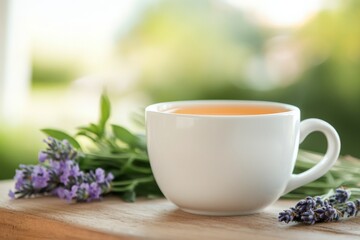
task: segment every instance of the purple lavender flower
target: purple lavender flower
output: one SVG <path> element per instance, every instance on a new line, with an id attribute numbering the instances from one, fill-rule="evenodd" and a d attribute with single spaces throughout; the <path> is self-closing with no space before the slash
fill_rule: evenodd
<path id="1" fill-rule="evenodd" d="M 71 194 L 72 198 L 76 198 L 78 189 L 78 186 L 77 185 L 73 185 L 71 188 Z"/>
<path id="2" fill-rule="evenodd" d="M 72 160 L 76 159 L 77 155 L 77 153 L 75 150 L 67 140 L 60 141 L 51 137 L 49 137 L 44 141 L 48 146 L 48 147 L 46 151 L 43 152 L 47 154 L 49 160 L 50 159 L 57 161 L 64 161 L 69 159 Z"/>
<path id="3" fill-rule="evenodd" d="M 103 182 L 97 182 L 99 178 L 98 179 L 94 172 L 84 173 L 80 171 L 77 178 L 72 178 L 70 185 L 65 185 L 64 188 L 58 188 L 57 194 L 60 198 L 65 199 L 69 202 L 75 199 L 80 202 L 87 202 L 100 199 L 102 194 L 104 194 L 110 191 L 110 182 L 113 176 L 109 173 L 107 177 L 101 176 L 106 173 L 102 169 L 102 171 L 97 170 L 98 174 Z"/>
<path id="4" fill-rule="evenodd" d="M 334 209 L 334 207 L 327 202 L 329 201 L 324 201 L 324 206 L 316 209 L 314 210 L 316 222 L 328 222 L 333 221 L 338 219 L 338 217 L 336 209 Z"/>
<path id="5" fill-rule="evenodd" d="M 313 198 L 309 197 L 298 202 L 295 207 L 294 207 L 279 213 L 278 220 L 287 223 L 291 221 L 297 222 L 301 222 L 305 224 L 314 224 L 318 222 L 326 222 L 337 221 L 341 218 L 350 217 L 356 216 L 360 209 L 360 199 L 353 201 L 346 201 L 349 199 L 351 192 L 342 188 L 338 188 L 334 194 L 325 199 L 318 197 Z"/>
<path id="6" fill-rule="evenodd" d="M 15 184 L 15 190 L 17 190 L 13 193 L 16 195 L 16 193 L 22 193 L 24 196 L 28 194 L 32 191 L 32 187 L 33 188 L 30 180 L 33 167 L 34 166 L 30 166 L 20 165 L 19 168 L 21 169 L 17 169 L 16 172 L 14 179 L 16 181 Z"/>
<path id="7" fill-rule="evenodd" d="M 337 190 L 336 188 L 335 198 L 338 203 L 344 203 L 349 200 L 350 196 L 350 192 L 344 189 L 340 188 L 338 188 Z"/>
<path id="8" fill-rule="evenodd" d="M 323 207 L 324 206 L 324 202 L 322 198 L 319 196 L 318 196 L 314 198 L 315 202 L 315 206 L 318 207 Z"/>
<path id="9" fill-rule="evenodd" d="M 11 199 L 15 199 L 15 193 L 13 191 L 9 190 L 8 195 Z"/>
<path id="10" fill-rule="evenodd" d="M 70 176 L 74 177 L 75 178 L 82 175 L 82 172 L 81 172 L 78 164 L 72 164 L 70 169 L 70 173 L 69 171 Z"/>
<path id="11" fill-rule="evenodd" d="M 50 167 L 55 174 L 58 175 L 60 174 L 62 166 L 61 165 L 59 161 L 50 160 L 49 163 L 50 163 Z"/>
<path id="12" fill-rule="evenodd" d="M 38 159 L 40 163 L 43 163 L 47 160 L 48 156 L 45 152 L 41 151 L 39 153 Z"/>
<path id="13" fill-rule="evenodd" d="M 67 202 L 71 202 L 72 200 L 72 199 L 76 198 L 78 189 L 78 186 L 77 185 L 73 185 L 71 188 L 71 190 L 65 189 L 64 188 L 64 193 L 63 198 L 67 200 Z"/>
<path id="14" fill-rule="evenodd" d="M 113 174 L 110 172 L 107 174 L 106 181 L 107 182 L 111 182 L 114 178 Z"/>
<path id="15" fill-rule="evenodd" d="M 300 201 L 296 204 L 295 209 L 299 212 L 304 212 L 314 208 L 314 207 L 316 204 L 316 202 L 312 197 L 308 196 L 307 198 L 306 196 L 306 199 Z"/>
<path id="16" fill-rule="evenodd" d="M 99 183 L 94 182 L 90 184 L 89 189 L 89 196 L 91 200 L 95 200 L 100 199 L 100 196 L 102 192 L 101 187 L 97 184 Z"/>
<path id="17" fill-rule="evenodd" d="M 101 183 L 103 183 L 105 180 L 105 171 L 103 169 L 99 168 L 97 168 L 95 172 L 96 178 L 96 182 Z"/>
<path id="18" fill-rule="evenodd" d="M 106 175 L 104 169 L 96 168 L 95 172 L 91 171 L 87 173 L 81 171 L 79 165 L 75 160 L 78 155 L 71 145 L 66 140 L 60 141 L 49 137 L 45 142 L 49 146 L 46 150 L 39 153 L 39 165 L 20 165 L 16 173 L 14 178 L 16 182 L 15 186 L 16 192 L 9 191 L 9 197 L 16 198 L 26 197 L 38 194 L 54 194 L 62 199 L 66 199 L 69 203 L 73 200 L 80 201 L 89 201 L 101 199 L 101 195 L 109 192 L 111 188 L 111 182 L 114 177 L 110 172 Z"/>
<path id="19" fill-rule="evenodd" d="M 64 199 L 65 199 L 65 191 L 64 187 L 60 186 L 62 187 L 58 187 L 54 190 L 54 194 L 58 196 L 59 198 Z"/>
<path id="20" fill-rule="evenodd" d="M 65 185 L 67 185 L 69 181 L 76 178 L 81 175 L 80 168 L 79 170 L 79 165 L 75 162 L 71 160 L 65 160 L 67 161 L 62 161 L 60 162 L 60 166 L 58 170 L 58 174 L 60 174 L 60 182 L 64 184 Z"/>
<path id="21" fill-rule="evenodd" d="M 38 189 L 46 187 L 50 178 L 49 174 L 46 169 L 46 168 L 42 166 L 36 165 L 33 169 L 33 171 L 31 175 L 32 179 L 32 184 L 34 188 Z"/>
<path id="22" fill-rule="evenodd" d="M 61 161 L 60 164 L 59 172 L 60 178 L 60 182 L 64 184 L 65 185 L 67 185 L 69 181 L 71 166 L 73 164 L 72 161 L 68 160 L 64 161 Z"/>
<path id="23" fill-rule="evenodd" d="M 348 215 L 348 217 L 356 216 L 355 215 L 357 211 L 357 208 L 354 202 L 350 201 L 349 201 L 347 202 L 346 203 L 346 209 L 345 211 Z"/>
<path id="24" fill-rule="evenodd" d="M 16 181 L 15 185 L 15 189 L 18 190 L 20 190 L 23 186 L 25 181 L 24 178 L 25 177 L 24 174 L 23 170 L 18 170 L 17 168 L 16 173 L 14 179 Z"/>
<path id="25" fill-rule="evenodd" d="M 78 201 L 88 201 L 90 193 L 89 195 L 89 183 L 81 183 L 78 189 L 78 193 L 77 198 Z"/>
<path id="26" fill-rule="evenodd" d="M 294 220 L 294 216 L 296 215 L 296 212 L 292 209 L 288 210 L 284 210 L 284 211 L 279 213 L 278 220 L 281 222 L 289 223 L 289 222 Z"/>
<path id="27" fill-rule="evenodd" d="M 354 202 L 355 205 L 357 210 L 356 209 L 355 217 L 357 215 L 360 210 L 360 199 L 356 199 Z"/>
<path id="28" fill-rule="evenodd" d="M 311 225 L 315 224 L 316 220 L 315 218 L 315 214 L 313 210 L 311 209 L 309 209 L 309 210 L 301 214 L 301 219 L 303 223 Z"/>
<path id="29" fill-rule="evenodd" d="M 54 174 L 51 171 L 48 166 L 38 165 L 20 165 L 16 172 L 14 179 L 15 179 L 15 189 L 14 193 L 16 198 L 20 198 L 38 194 L 43 194 L 51 191 L 56 188 L 56 184 L 54 184 L 55 178 Z"/>

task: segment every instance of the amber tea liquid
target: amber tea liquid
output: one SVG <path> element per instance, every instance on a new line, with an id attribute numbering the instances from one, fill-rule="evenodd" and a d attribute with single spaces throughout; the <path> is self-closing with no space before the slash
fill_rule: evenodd
<path id="1" fill-rule="evenodd" d="M 194 106 L 187 106 L 172 108 L 164 112 L 181 114 L 202 115 L 252 115 L 271 114 L 285 112 L 289 110 L 282 107 L 254 105 L 198 105 Z"/>

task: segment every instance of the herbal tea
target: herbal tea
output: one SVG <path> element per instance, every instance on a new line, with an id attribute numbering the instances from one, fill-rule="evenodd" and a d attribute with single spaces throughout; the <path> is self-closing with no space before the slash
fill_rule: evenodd
<path id="1" fill-rule="evenodd" d="M 160 189 L 168 199 L 183 210 L 190 213 L 215 216 L 246 215 L 258 212 L 275 202 L 279 197 L 320 177 L 329 171 L 338 158 L 340 150 L 340 141 L 335 129 L 327 123 L 321 120 L 312 118 L 300 122 L 300 109 L 294 106 L 280 103 L 259 101 L 225 100 L 202 100 L 159 103 L 146 107 L 146 120 L 147 148 L 152 171 Z M 316 130 L 326 134 L 327 150 L 319 164 L 303 173 L 293 172 L 299 146 L 299 142 Z"/>
<path id="2" fill-rule="evenodd" d="M 198 105 L 198 106 L 194 105 L 192 106 L 188 106 L 172 108 L 165 112 L 172 113 L 182 114 L 203 115 L 252 115 L 271 114 L 289 111 L 288 109 L 282 107 L 254 105 Z"/>

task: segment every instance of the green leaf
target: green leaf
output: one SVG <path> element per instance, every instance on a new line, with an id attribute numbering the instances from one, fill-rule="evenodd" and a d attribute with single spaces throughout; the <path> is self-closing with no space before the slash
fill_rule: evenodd
<path id="1" fill-rule="evenodd" d="M 96 135 L 96 136 L 100 137 L 100 131 L 99 127 L 95 124 L 94 123 L 90 123 L 89 126 L 82 127 L 78 127 L 78 130 L 79 128 L 80 132 L 82 131 L 86 131 Z"/>
<path id="2" fill-rule="evenodd" d="M 96 142 L 96 139 L 92 136 L 90 135 L 88 131 L 85 131 L 81 130 L 77 132 L 76 135 L 79 136 L 84 136 L 93 141 L 94 142 Z"/>
<path id="3" fill-rule="evenodd" d="M 111 105 L 109 99 L 106 94 L 104 94 L 101 96 L 100 109 L 100 118 L 98 127 L 100 131 L 101 134 L 103 134 L 105 130 L 105 127 L 107 122 L 110 117 L 111 111 Z"/>
<path id="4" fill-rule="evenodd" d="M 127 144 L 131 147 L 137 147 L 139 144 L 139 140 L 136 135 L 132 134 L 130 131 L 123 127 L 116 125 L 112 125 L 112 128 L 114 136 L 118 139 Z"/>
<path id="5" fill-rule="evenodd" d="M 146 151 L 147 149 L 146 136 L 143 134 L 137 134 L 137 143 L 138 145 L 141 149 Z"/>
<path id="6" fill-rule="evenodd" d="M 128 191 L 127 191 L 123 194 L 122 199 L 127 202 L 135 202 L 136 198 L 136 192 L 134 190 L 130 190 Z"/>
<path id="7" fill-rule="evenodd" d="M 41 129 L 41 131 L 49 136 L 50 136 L 59 140 L 63 140 L 65 139 L 74 147 L 81 150 L 81 147 L 79 143 L 73 137 L 66 133 L 62 131 L 54 129 Z"/>

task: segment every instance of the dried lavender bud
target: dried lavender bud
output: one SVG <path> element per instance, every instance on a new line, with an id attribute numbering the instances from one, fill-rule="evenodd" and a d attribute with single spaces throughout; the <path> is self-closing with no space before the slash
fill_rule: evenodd
<path id="1" fill-rule="evenodd" d="M 344 203 L 349 200 L 351 193 L 348 191 L 344 189 L 340 188 L 338 188 L 337 190 L 336 188 L 335 198 L 338 203 Z"/>
<path id="2" fill-rule="evenodd" d="M 306 199 L 300 201 L 296 204 L 295 209 L 299 212 L 303 212 L 313 209 L 315 207 L 316 203 L 314 199 L 312 197 L 308 196 L 307 198 L 306 196 Z"/>
<path id="3" fill-rule="evenodd" d="M 324 201 L 324 205 L 321 207 L 314 210 L 316 222 L 328 222 L 332 221 L 337 220 L 337 213 L 336 209 L 332 208 L 334 207 L 327 202 L 329 201 Z"/>
<path id="4" fill-rule="evenodd" d="M 278 220 L 281 222 L 290 223 L 288 222 L 293 221 L 296 214 L 292 209 L 288 210 L 284 210 L 284 211 L 279 213 Z"/>
<path id="5" fill-rule="evenodd" d="M 355 217 L 357 215 L 360 210 L 360 199 L 356 199 L 354 202 L 355 205 L 357 210 L 356 209 Z"/>
<path id="6" fill-rule="evenodd" d="M 318 196 L 314 198 L 315 202 L 315 207 L 323 207 L 324 206 L 324 202 L 322 198 Z"/>
<path id="7" fill-rule="evenodd" d="M 357 211 L 357 208 L 354 202 L 350 201 L 349 201 L 347 202 L 346 203 L 346 209 L 345 211 L 348 215 L 348 217 L 356 216 L 355 215 Z"/>
<path id="8" fill-rule="evenodd" d="M 337 221 L 341 218 L 351 217 L 356 216 L 360 209 L 360 199 L 353 201 L 348 201 L 349 197 L 350 199 L 351 192 L 342 188 L 337 188 L 334 194 L 325 199 L 318 197 L 313 198 L 311 197 L 301 200 L 296 204 L 294 208 L 290 208 L 290 210 L 285 210 L 279 214 L 278 220 L 288 223 L 291 221 L 297 222 L 301 222 L 305 224 L 314 224 L 318 222 L 326 222 Z"/>
<path id="9" fill-rule="evenodd" d="M 311 225 L 315 224 L 316 220 L 315 219 L 315 214 L 313 210 L 311 209 L 309 209 L 309 210 L 301 214 L 301 219 L 303 223 Z"/>

